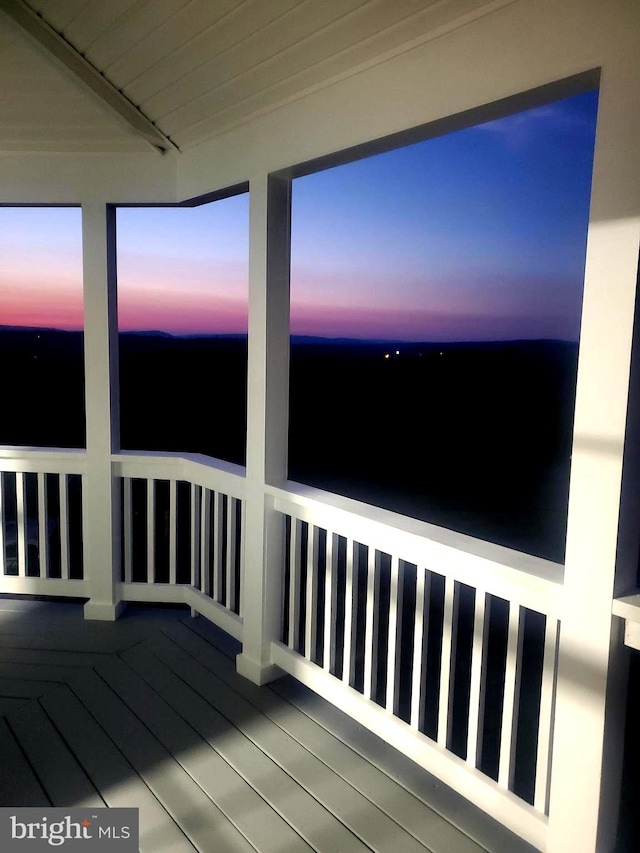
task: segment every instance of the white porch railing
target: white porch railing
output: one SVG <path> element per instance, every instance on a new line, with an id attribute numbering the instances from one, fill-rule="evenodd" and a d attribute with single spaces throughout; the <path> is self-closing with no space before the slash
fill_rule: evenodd
<path id="1" fill-rule="evenodd" d="M 121 510 L 122 572 L 115 592 L 121 601 L 171 602 L 188 604 L 193 610 L 203 614 L 239 640 L 242 636 L 242 597 L 241 574 L 243 551 L 242 513 L 244 490 L 243 468 L 197 456 L 121 453 L 113 456 L 113 474 L 121 480 Z M 83 482 L 86 470 L 86 452 L 81 450 L 2 448 L 0 452 L 0 592 L 65 597 L 89 597 L 90 555 L 83 554 Z M 166 512 L 162 507 L 159 497 L 164 489 L 167 496 Z"/>
<path id="2" fill-rule="evenodd" d="M 88 594 L 85 579 L 82 527 L 83 522 L 82 501 L 86 454 L 78 450 L 36 450 L 17 448 L 0 448 L 0 591 L 19 594 L 83 597 Z"/>
<path id="3" fill-rule="evenodd" d="M 238 639 L 242 640 L 242 595 L 244 470 L 238 466 L 196 455 L 173 455 L 121 453 L 114 456 L 114 474 L 121 479 L 122 573 L 118 590 L 120 599 L 125 601 L 184 602 Z"/>
<path id="4" fill-rule="evenodd" d="M 289 482 L 286 488 L 267 487 L 264 506 L 284 533 L 271 540 L 283 551 L 269 558 L 282 568 L 276 583 L 280 610 L 279 635 L 268 638 L 272 662 L 319 692 L 529 842 L 543 850 L 546 843 L 554 700 L 563 587 L 561 566 Z M 244 627 L 243 591 L 253 580 L 244 575 L 246 482 L 242 468 L 195 455 L 119 453 L 112 456 L 113 475 L 120 484 L 121 575 L 116 580 L 116 597 L 124 601 L 184 602 L 242 641 Z M 82 535 L 81 502 L 85 452 L 13 449 L 0 450 L 0 592 L 88 597 L 91 554 L 78 564 Z"/>
<path id="5" fill-rule="evenodd" d="M 274 663 L 316 690 L 536 846 L 544 848 L 547 823 L 553 710 L 562 587 L 561 566 L 435 528 L 430 539 L 416 532 L 431 527 L 418 521 L 401 529 L 373 518 L 388 515 L 360 504 L 360 516 L 343 507 L 358 504 L 342 499 L 339 507 L 320 499 L 322 493 L 303 487 L 296 491 L 271 490 L 285 529 L 286 556 L 283 562 L 283 612 L 281 641 L 274 646 Z"/>

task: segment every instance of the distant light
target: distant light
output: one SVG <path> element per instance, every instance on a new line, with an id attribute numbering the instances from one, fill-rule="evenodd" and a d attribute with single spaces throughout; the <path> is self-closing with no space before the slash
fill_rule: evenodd
<path id="1" fill-rule="evenodd" d="M 443 354 L 442 350 L 439 354 L 441 357 Z"/>
<path id="2" fill-rule="evenodd" d="M 385 359 L 389 359 L 390 356 L 389 353 L 386 353 L 384 356 Z"/>
<path id="3" fill-rule="evenodd" d="M 398 351 L 397 349 L 395 352 L 395 355 L 399 355 L 400 353 L 399 349 Z"/>

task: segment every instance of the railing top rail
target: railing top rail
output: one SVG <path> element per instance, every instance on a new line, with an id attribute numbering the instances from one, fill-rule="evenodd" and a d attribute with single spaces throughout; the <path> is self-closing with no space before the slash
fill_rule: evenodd
<path id="1" fill-rule="evenodd" d="M 237 498 L 244 498 L 246 489 L 245 470 L 243 466 L 195 453 L 140 451 L 121 451 L 112 455 L 112 461 L 116 467 L 116 471 L 122 476 L 161 479 L 185 480 Z"/>
<path id="2" fill-rule="evenodd" d="M 640 624 L 640 592 L 636 591 L 631 594 L 614 598 L 612 604 L 612 611 L 613 615 L 623 618 L 632 622 Z"/>
<path id="3" fill-rule="evenodd" d="M 47 456 L 54 458 L 62 458 L 70 455 L 81 456 L 86 455 L 86 448 L 70 448 L 31 446 L 0 445 L 0 458 L 25 458 Z"/>
<path id="4" fill-rule="evenodd" d="M 50 448 L 11 446 L 0 446 L 0 471 L 13 472 L 36 473 L 41 472 L 67 474 L 81 474 L 85 472 L 87 453 L 85 449 L 73 448 Z"/>
<path id="5" fill-rule="evenodd" d="M 177 462 L 187 461 L 235 474 L 244 477 L 245 468 L 243 466 L 203 454 L 191 452 L 175 451 L 120 450 L 112 455 L 112 461 L 119 461 L 124 459 L 151 462 L 164 462 L 170 459 Z"/>
<path id="6" fill-rule="evenodd" d="M 268 486 L 267 491 L 274 499 L 276 509 L 310 522 L 323 528 L 396 555 L 401 559 L 444 575 L 450 575 L 459 581 L 555 617 L 560 615 L 563 584 L 563 566 L 559 564 L 385 510 L 301 484 L 287 482 L 283 488 Z"/>

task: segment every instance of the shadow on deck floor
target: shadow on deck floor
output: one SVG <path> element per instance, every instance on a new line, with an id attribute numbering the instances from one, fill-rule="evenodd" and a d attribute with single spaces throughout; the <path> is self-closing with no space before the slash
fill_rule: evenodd
<path id="1" fill-rule="evenodd" d="M 140 811 L 140 850 L 151 853 L 251 853 L 339 853 L 397 853 L 480 853 L 484 850 L 519 853 L 533 849 L 455 795 L 419 767 L 289 677 L 261 689 L 236 675 L 233 659 L 239 645 L 201 617 L 192 619 L 184 608 L 130 606 L 117 623 L 84 622 L 81 604 L 0 597 L 0 806 L 38 806 L 137 807 Z"/>

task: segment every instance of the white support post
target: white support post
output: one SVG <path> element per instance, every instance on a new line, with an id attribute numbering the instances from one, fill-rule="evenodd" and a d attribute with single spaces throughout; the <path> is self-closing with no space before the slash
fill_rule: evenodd
<path id="1" fill-rule="evenodd" d="M 83 264 L 85 329 L 84 334 L 85 364 L 87 467 L 83 492 L 83 529 L 86 579 L 90 590 L 90 598 L 83 610 L 86 619 L 113 620 L 119 616 L 124 606 L 116 597 L 116 584 L 119 580 L 120 558 L 120 494 L 112 475 L 111 454 L 117 450 L 119 438 L 118 405 L 118 367 L 115 262 L 115 211 L 103 203 L 91 202 L 83 205 Z"/>
<path id="2" fill-rule="evenodd" d="M 620 632 L 610 614 L 620 556 L 618 538 L 623 456 L 640 238 L 640 178 L 637 159 L 637 140 L 640 135 L 640 114 L 635 103 L 640 82 L 640 66 L 632 72 L 621 61 L 620 69 L 608 65 L 602 77 L 587 256 L 571 475 L 563 607 L 560 634 L 550 792 L 548 853 L 578 850 L 582 853 L 607 853 L 613 849 L 618 810 L 624 695 L 620 680 L 623 650 Z"/>
<path id="3" fill-rule="evenodd" d="M 290 184 L 287 179 L 263 176 L 251 181 L 250 222 L 249 325 L 248 360 L 247 481 L 243 591 L 243 650 L 236 660 L 238 672 L 260 685 L 282 675 L 271 659 L 271 643 L 279 638 L 282 600 L 282 578 L 284 562 L 284 519 L 275 510 L 272 501 L 265 496 L 265 484 L 282 484 L 287 478 L 287 431 L 288 419 Z"/>

